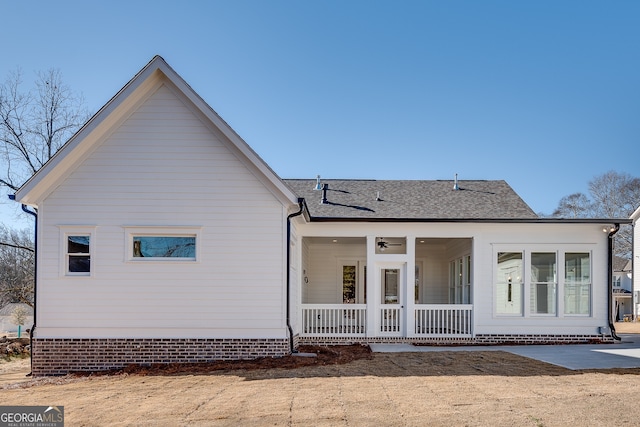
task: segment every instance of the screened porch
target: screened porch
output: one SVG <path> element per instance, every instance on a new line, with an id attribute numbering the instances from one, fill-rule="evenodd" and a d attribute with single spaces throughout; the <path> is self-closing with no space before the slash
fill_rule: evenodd
<path id="1" fill-rule="evenodd" d="M 303 238 L 303 270 L 300 312 L 301 337 L 471 337 L 473 324 L 471 239 L 416 238 L 407 245 L 407 238 L 377 238 L 368 245 L 375 245 L 375 250 L 367 249 L 367 238 Z"/>

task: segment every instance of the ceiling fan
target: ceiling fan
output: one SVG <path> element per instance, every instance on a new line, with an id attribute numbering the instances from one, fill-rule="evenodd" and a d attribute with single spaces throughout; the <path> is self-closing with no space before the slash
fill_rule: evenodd
<path id="1" fill-rule="evenodd" d="M 379 238 L 378 242 L 377 243 L 379 250 L 382 251 L 386 250 L 390 246 L 402 246 L 402 243 L 392 243 L 384 240 L 384 238 Z"/>

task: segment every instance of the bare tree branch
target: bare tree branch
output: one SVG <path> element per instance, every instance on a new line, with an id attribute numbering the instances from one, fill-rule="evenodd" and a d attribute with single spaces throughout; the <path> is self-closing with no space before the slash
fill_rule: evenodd
<path id="1" fill-rule="evenodd" d="M 75 93 L 63 82 L 61 71 L 54 69 L 39 73 L 33 90 L 25 91 L 21 90 L 22 79 L 20 69 L 10 73 L 4 83 L 0 85 L 0 154 L 6 166 L 4 171 L 0 171 L 0 186 L 5 186 L 15 191 L 32 175 L 38 171 L 86 121 L 89 117 L 82 96 Z"/>
<path id="2" fill-rule="evenodd" d="M 32 247 L 28 247 L 20 245 L 18 245 L 0 241 L 0 246 L 6 246 L 18 249 L 27 250 L 25 251 L 35 252 L 35 251 Z"/>
<path id="3" fill-rule="evenodd" d="M 640 198 L 640 179 L 627 174 L 614 171 L 609 171 L 592 179 L 588 184 L 590 198 L 581 193 L 575 193 L 562 198 L 552 216 L 568 218 L 609 218 L 614 219 L 629 218 L 636 208 Z M 631 255 L 632 241 L 632 226 L 622 225 L 619 231 L 615 236 L 615 254 L 623 258 L 629 259 Z"/>

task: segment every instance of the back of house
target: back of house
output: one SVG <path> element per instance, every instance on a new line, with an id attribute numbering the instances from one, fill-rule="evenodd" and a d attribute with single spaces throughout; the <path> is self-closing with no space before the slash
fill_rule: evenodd
<path id="1" fill-rule="evenodd" d="M 434 344 L 541 343 L 611 341 L 611 244 L 619 219 L 569 220 L 539 218 L 505 181 L 283 180 L 228 126 L 161 57 L 155 57 L 14 195 L 19 202 L 37 208 L 37 292 L 32 347 L 34 376 L 117 368 L 132 364 L 191 362 L 287 355 L 301 344 L 335 344 L 389 342 Z"/>

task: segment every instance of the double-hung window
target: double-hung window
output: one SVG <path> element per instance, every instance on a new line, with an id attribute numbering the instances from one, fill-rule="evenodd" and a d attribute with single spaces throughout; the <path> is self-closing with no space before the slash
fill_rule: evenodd
<path id="1" fill-rule="evenodd" d="M 531 257 L 530 296 L 530 310 L 532 314 L 556 314 L 557 271 L 556 252 L 532 252 Z"/>
<path id="2" fill-rule="evenodd" d="M 88 227 L 80 226 L 76 227 L 66 226 L 60 226 L 61 255 L 62 253 L 60 270 L 62 276 L 92 276 L 93 272 L 92 257 L 94 253 L 95 227 Z"/>
<path id="3" fill-rule="evenodd" d="M 564 313 L 568 315 L 586 315 L 590 314 L 591 294 L 591 269 L 590 254 L 587 252 L 577 252 L 569 253 L 565 253 L 565 270 L 564 293 Z"/>
<path id="4" fill-rule="evenodd" d="M 496 280 L 496 309 L 498 314 L 522 315 L 523 309 L 523 286 L 524 282 L 523 275 L 523 252 L 498 252 L 497 257 Z"/>

